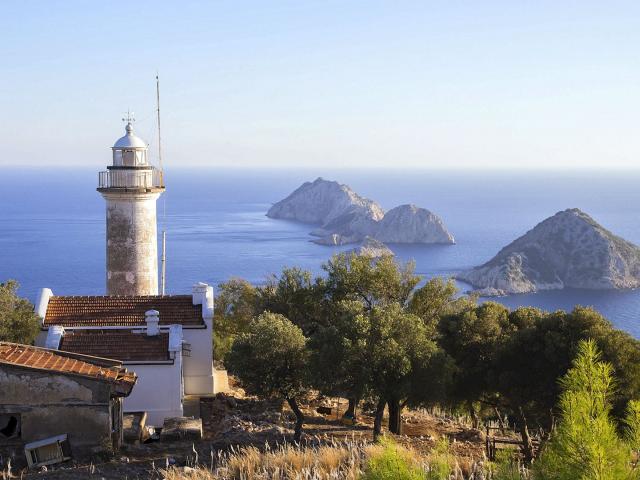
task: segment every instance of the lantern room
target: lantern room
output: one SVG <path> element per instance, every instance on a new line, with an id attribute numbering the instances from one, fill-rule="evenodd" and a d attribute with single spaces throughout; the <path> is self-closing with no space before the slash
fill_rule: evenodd
<path id="1" fill-rule="evenodd" d="M 117 140 L 112 148 L 113 156 L 113 166 L 120 167 L 130 167 L 147 166 L 149 165 L 147 156 L 148 152 L 148 146 L 144 141 L 133 133 L 132 121 L 129 118 L 125 128 L 126 135 Z"/>

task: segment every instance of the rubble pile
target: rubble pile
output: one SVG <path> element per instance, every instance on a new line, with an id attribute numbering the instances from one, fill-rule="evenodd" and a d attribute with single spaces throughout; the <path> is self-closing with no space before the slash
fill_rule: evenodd
<path id="1" fill-rule="evenodd" d="M 281 439 L 284 435 L 288 435 L 293 432 L 284 426 L 283 405 L 283 400 L 258 400 L 254 398 L 236 398 L 223 392 L 211 397 L 204 397 L 200 399 L 200 410 L 203 428 L 203 437 L 219 444 L 256 444 Z"/>

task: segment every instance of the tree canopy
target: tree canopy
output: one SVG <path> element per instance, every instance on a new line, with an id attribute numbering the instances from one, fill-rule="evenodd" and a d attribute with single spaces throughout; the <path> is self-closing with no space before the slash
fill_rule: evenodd
<path id="1" fill-rule="evenodd" d="M 559 382 L 562 390 L 559 400 L 559 406 L 562 416 L 558 426 L 550 442 L 546 445 L 540 460 L 534 464 L 536 474 L 536 478 L 549 478 L 563 480 L 586 478 L 597 480 L 613 480 L 638 478 L 638 472 L 632 462 L 632 452 L 638 445 L 634 442 L 638 437 L 638 416 L 637 403 L 631 405 L 626 439 L 620 436 L 611 417 L 612 399 L 614 388 L 614 370 L 612 365 L 603 360 L 594 340 L 584 340 L 577 345 L 577 355 L 568 371 Z"/>
<path id="2" fill-rule="evenodd" d="M 542 428 L 548 432 L 560 411 L 561 387 L 557 380 L 567 373 L 578 353 L 580 341 L 592 339 L 617 378 L 617 387 L 611 395 L 611 415 L 622 422 L 631 400 L 640 399 L 640 342 L 620 331 L 593 309 L 577 306 L 572 312 L 546 312 L 529 306 L 512 310 L 496 302 L 477 303 L 477 298 L 458 294 L 454 281 L 434 277 L 425 282 L 416 274 L 412 263 L 402 264 L 390 257 L 375 258 L 353 254 L 338 254 L 323 266 L 324 274 L 319 277 L 298 268 L 286 268 L 262 285 L 254 286 L 237 279 L 221 285 L 216 316 L 218 326 L 217 349 L 230 351 L 226 365 L 241 378 L 249 390 L 264 396 L 275 395 L 294 399 L 301 392 L 313 387 L 323 394 L 348 398 L 352 415 L 359 400 L 365 399 L 376 405 L 378 415 L 388 404 L 391 432 L 400 433 L 400 414 L 405 405 L 429 405 L 434 403 L 467 409 L 474 419 L 506 415 L 519 426 L 525 444 L 531 446 L 529 427 Z"/>
<path id="3" fill-rule="evenodd" d="M 18 283 L 12 279 L 4 283 L 0 283 L 0 341 L 5 341 L 26 344 L 32 344 L 40 330 L 40 320 L 38 316 L 34 311 L 33 306 L 27 299 L 22 298 L 17 295 Z"/>
<path id="4" fill-rule="evenodd" d="M 299 441 L 304 418 L 297 404 L 296 398 L 308 390 L 308 352 L 306 344 L 307 340 L 301 329 L 279 314 L 265 312 L 256 318 L 250 325 L 247 333 L 242 334 L 236 338 L 227 357 L 226 363 L 231 373 L 237 376 L 249 393 L 265 397 L 280 397 L 286 399 L 297 418 L 294 438 Z"/>

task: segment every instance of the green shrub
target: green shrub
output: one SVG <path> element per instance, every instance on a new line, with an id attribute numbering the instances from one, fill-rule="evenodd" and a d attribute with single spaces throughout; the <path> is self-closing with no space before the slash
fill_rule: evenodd
<path id="1" fill-rule="evenodd" d="M 451 453 L 448 440 L 445 438 L 439 440 L 428 458 L 428 471 L 426 477 L 429 480 L 448 480 L 456 464 L 456 457 Z"/>
<path id="2" fill-rule="evenodd" d="M 378 447 L 371 450 L 366 465 L 363 480 L 421 480 L 434 477 L 426 477 L 423 471 L 413 453 L 405 448 L 398 445 L 387 437 L 380 440 Z"/>
<path id="3" fill-rule="evenodd" d="M 528 477 L 523 476 L 520 465 L 515 459 L 513 454 L 509 452 L 497 452 L 495 461 L 490 466 L 491 476 L 489 477 L 493 480 L 523 480 Z"/>

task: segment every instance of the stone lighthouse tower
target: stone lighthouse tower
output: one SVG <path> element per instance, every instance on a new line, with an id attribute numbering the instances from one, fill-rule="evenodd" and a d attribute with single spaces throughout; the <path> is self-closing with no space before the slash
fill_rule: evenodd
<path id="1" fill-rule="evenodd" d="M 117 140 L 112 148 L 113 160 L 107 171 L 100 172 L 98 190 L 106 200 L 106 251 L 107 295 L 158 295 L 158 265 L 156 211 L 156 201 L 165 190 L 161 171 L 150 164 L 148 158 L 148 145 L 133 133 L 133 119 L 129 114 L 126 119 L 126 135 Z"/>

